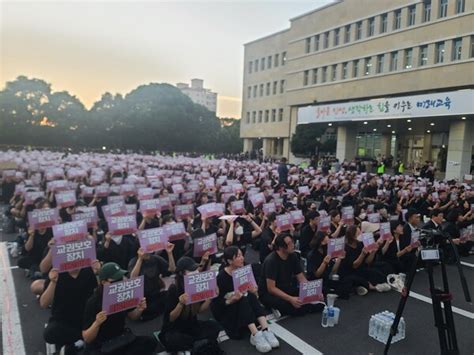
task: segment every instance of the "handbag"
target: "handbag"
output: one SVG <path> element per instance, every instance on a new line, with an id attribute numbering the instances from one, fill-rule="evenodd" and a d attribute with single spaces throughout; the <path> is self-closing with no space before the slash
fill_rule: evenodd
<path id="1" fill-rule="evenodd" d="M 136 336 L 132 333 L 130 329 L 125 329 L 125 332 L 121 335 L 108 340 L 108 341 L 104 342 L 101 347 L 101 352 L 105 354 L 109 354 L 121 349 L 122 348 L 126 346 L 131 344 L 136 338 Z"/>

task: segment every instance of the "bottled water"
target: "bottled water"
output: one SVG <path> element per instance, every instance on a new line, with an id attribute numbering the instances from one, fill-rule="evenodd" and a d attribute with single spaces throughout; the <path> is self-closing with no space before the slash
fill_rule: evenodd
<path id="1" fill-rule="evenodd" d="M 330 307 L 328 308 L 327 323 L 329 327 L 334 327 L 335 323 L 335 312 L 333 307 Z"/>
<path id="2" fill-rule="evenodd" d="M 375 319 L 375 316 L 372 315 L 369 322 L 369 336 L 374 338 Z"/>
<path id="3" fill-rule="evenodd" d="M 392 312 L 385 311 L 374 315 L 370 317 L 369 326 L 369 336 L 383 343 L 386 343 L 390 334 L 393 323 L 395 316 Z M 397 342 L 405 338 L 405 321 L 402 316 L 398 325 L 397 332 L 392 338 L 392 343 Z"/>
<path id="4" fill-rule="evenodd" d="M 321 326 L 325 328 L 328 327 L 328 309 L 325 305 L 324 311 L 323 309 L 322 315 Z"/>
<path id="5" fill-rule="evenodd" d="M 340 309 L 339 307 L 333 307 L 334 311 L 334 324 L 337 325 L 339 323 Z"/>

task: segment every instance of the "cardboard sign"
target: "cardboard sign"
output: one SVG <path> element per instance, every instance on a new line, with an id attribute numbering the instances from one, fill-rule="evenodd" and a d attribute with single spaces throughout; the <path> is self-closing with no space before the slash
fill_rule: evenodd
<path id="1" fill-rule="evenodd" d="M 382 240 L 389 240 L 392 236 L 390 224 L 390 222 L 386 222 L 384 223 L 380 223 L 380 238 L 382 238 Z"/>
<path id="2" fill-rule="evenodd" d="M 218 250 L 217 243 L 217 236 L 214 232 L 213 234 L 205 236 L 200 238 L 195 238 L 194 240 L 193 255 L 195 257 L 201 257 L 207 252 L 212 255 L 212 254 L 216 254 Z"/>
<path id="3" fill-rule="evenodd" d="M 324 299 L 322 292 L 322 288 L 323 280 L 321 279 L 311 281 L 303 282 L 299 284 L 299 300 L 304 304 L 306 304 L 321 301 Z"/>
<path id="4" fill-rule="evenodd" d="M 288 212 L 287 214 L 279 215 L 276 216 L 276 225 L 277 227 L 281 232 L 286 231 L 291 229 L 292 223 L 292 218 L 290 214 Z"/>
<path id="5" fill-rule="evenodd" d="M 87 223 L 87 228 L 92 228 L 97 227 L 98 221 L 98 214 L 97 209 L 94 205 L 94 207 L 82 207 L 78 208 L 78 212 L 72 215 L 72 221 L 78 221 L 83 220 Z"/>
<path id="6" fill-rule="evenodd" d="M 90 239 L 83 240 L 75 241 L 62 244 L 55 244 L 51 246 L 52 264 L 53 268 L 57 269 L 60 273 L 90 267 L 96 259 L 96 250 L 94 241 Z"/>
<path id="7" fill-rule="evenodd" d="M 166 230 L 161 227 L 157 228 L 153 228 L 144 230 L 138 230 L 138 236 L 141 248 L 143 248 L 146 253 L 150 253 L 162 250 L 164 250 L 169 240 L 169 236 L 166 234 Z"/>
<path id="8" fill-rule="evenodd" d="M 143 298 L 144 296 L 144 275 L 123 281 L 112 283 L 104 286 L 103 290 L 102 309 L 108 315 L 124 311 L 129 309 L 136 308 Z"/>
<path id="9" fill-rule="evenodd" d="M 48 209 L 36 209 L 28 213 L 28 219 L 29 227 L 36 230 L 39 229 L 52 227 L 54 225 L 58 224 L 59 218 L 59 214 L 57 209 L 46 208 Z"/>
<path id="10" fill-rule="evenodd" d="M 238 200 L 231 202 L 231 209 L 232 213 L 237 214 L 245 213 L 246 212 L 243 200 Z"/>
<path id="11" fill-rule="evenodd" d="M 418 231 L 412 231 L 411 236 L 411 242 L 410 244 L 412 248 L 416 248 L 420 246 L 421 245 L 419 240 L 420 234 Z"/>
<path id="12" fill-rule="evenodd" d="M 305 219 L 303 215 L 302 210 L 293 210 L 289 212 L 291 216 L 292 220 L 292 224 L 299 224 L 304 223 Z"/>
<path id="13" fill-rule="evenodd" d="M 184 204 L 180 205 L 176 205 L 174 208 L 175 216 L 176 219 L 183 220 L 190 218 L 194 216 L 194 205 L 190 204 Z"/>
<path id="14" fill-rule="evenodd" d="M 137 231 L 137 227 L 136 216 L 132 215 L 126 215 L 124 216 L 111 216 L 108 222 L 109 232 L 113 235 L 120 235 L 131 234 Z"/>
<path id="15" fill-rule="evenodd" d="M 251 265 L 247 265 L 233 271 L 232 274 L 233 284 L 234 288 L 234 292 L 238 291 L 242 293 L 246 293 L 249 289 L 257 287 L 257 284 L 254 275 L 253 270 Z"/>
<path id="16" fill-rule="evenodd" d="M 265 201 L 265 197 L 263 193 L 259 193 L 252 195 L 250 198 L 250 200 L 254 208 L 256 208 L 263 204 Z"/>
<path id="17" fill-rule="evenodd" d="M 375 241 L 374 238 L 373 233 L 367 232 L 362 234 L 362 240 L 365 248 L 370 252 L 376 250 L 378 250 L 378 246 Z"/>
<path id="18" fill-rule="evenodd" d="M 340 257 L 344 255 L 345 245 L 345 237 L 340 237 L 342 238 L 330 238 L 329 241 L 327 248 L 327 255 L 328 255 L 332 258 Z"/>
<path id="19" fill-rule="evenodd" d="M 140 212 L 141 212 L 143 216 L 151 216 L 155 215 L 159 212 L 161 211 L 160 199 L 151 199 L 149 200 L 141 200 L 140 203 Z"/>
<path id="20" fill-rule="evenodd" d="M 164 228 L 165 232 L 168 235 L 170 243 L 172 241 L 183 239 L 186 237 L 186 232 L 185 227 L 183 222 L 179 222 L 175 223 L 166 224 L 161 228 Z"/>
<path id="21" fill-rule="evenodd" d="M 184 286 L 185 292 L 188 296 L 188 300 L 187 304 L 191 304 L 204 301 L 210 299 L 217 297 L 217 291 L 216 274 L 213 270 L 189 275 L 184 275 Z"/>
<path id="22" fill-rule="evenodd" d="M 330 216 L 322 216 L 321 211 L 319 211 L 321 216 L 319 220 L 318 227 L 318 231 L 327 232 L 330 230 L 331 219 Z"/>
<path id="23" fill-rule="evenodd" d="M 57 244 L 61 244 L 68 243 L 75 241 L 81 240 L 86 238 L 88 233 L 87 226 L 87 222 L 84 220 L 75 221 L 61 224 L 53 225 L 53 236 Z"/>

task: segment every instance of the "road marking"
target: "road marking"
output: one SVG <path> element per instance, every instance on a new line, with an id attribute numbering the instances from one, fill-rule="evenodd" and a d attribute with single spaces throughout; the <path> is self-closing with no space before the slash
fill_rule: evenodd
<path id="1" fill-rule="evenodd" d="M 20 268 L 17 266 L 11 266 L 7 268 L 6 269 L 2 267 L 3 268 L 0 268 L 1 271 L 6 270 L 10 270 Z"/>
<path id="2" fill-rule="evenodd" d="M 303 354 L 322 355 L 322 353 L 289 331 L 280 325 L 274 322 L 269 324 L 269 328 L 273 333 L 292 347 Z"/>
<path id="3" fill-rule="evenodd" d="M 452 306 L 452 310 L 453 312 L 471 319 L 474 319 L 474 313 L 458 308 L 459 307 Z M 412 291 L 410 291 L 409 295 L 414 298 L 423 301 L 427 303 L 432 304 L 432 302 L 431 298 L 425 296 Z M 443 304 L 441 304 L 443 308 L 444 308 Z"/>
<path id="4" fill-rule="evenodd" d="M 461 260 L 460 264 L 468 267 L 474 268 L 474 264 L 469 263 L 462 261 Z"/>
<path id="5" fill-rule="evenodd" d="M 2 332 L 3 354 L 8 355 L 24 355 L 25 351 L 17 301 L 15 289 L 12 275 L 10 265 L 7 248 L 5 242 L 1 242 L 0 245 L 1 276 L 0 283 L 0 307 L 2 311 Z"/>

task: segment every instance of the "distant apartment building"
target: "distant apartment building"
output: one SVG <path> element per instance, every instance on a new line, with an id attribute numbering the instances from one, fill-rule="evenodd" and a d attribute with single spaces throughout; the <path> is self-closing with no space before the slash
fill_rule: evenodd
<path id="1" fill-rule="evenodd" d="M 190 97 L 193 102 L 205 106 L 209 110 L 216 113 L 217 105 L 217 93 L 215 93 L 210 90 L 203 87 L 203 79 L 191 79 L 191 86 L 186 83 L 177 83 L 176 87 L 182 91 L 182 93 Z"/>

